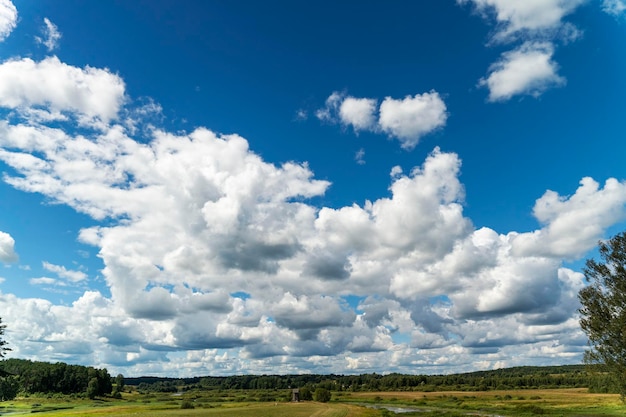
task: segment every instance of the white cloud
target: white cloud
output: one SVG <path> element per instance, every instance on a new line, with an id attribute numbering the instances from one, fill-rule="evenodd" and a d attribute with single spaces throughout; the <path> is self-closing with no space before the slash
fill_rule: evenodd
<path id="1" fill-rule="evenodd" d="M 338 92 L 334 92 L 326 99 L 324 108 L 318 109 L 315 113 L 316 117 L 320 120 L 325 122 L 336 123 L 337 121 L 337 113 L 339 109 L 341 101 L 344 99 L 344 94 Z"/>
<path id="2" fill-rule="evenodd" d="M 489 76 L 480 80 L 479 85 L 489 88 L 489 101 L 502 101 L 507 100 L 516 95 L 531 95 L 536 97 L 540 95 L 546 90 L 552 87 L 564 85 L 565 79 L 557 74 L 558 66 L 552 59 L 553 47 L 550 43 L 532 43 L 526 42 L 515 50 L 503 53 L 499 61 L 491 65 Z"/>
<path id="3" fill-rule="evenodd" d="M 7 233 L 0 231 L 0 262 L 15 262 L 19 259 L 14 249 L 15 242 L 12 236 Z"/>
<path id="4" fill-rule="evenodd" d="M 478 11 L 486 16 L 493 13 L 498 24 L 498 28 L 494 37 L 494 41 L 509 41 L 518 36 L 532 37 L 543 36 L 556 36 L 555 32 L 563 26 L 563 18 L 572 12 L 587 0 L 457 0 L 459 4 L 473 3 Z M 572 28 L 568 31 L 561 31 L 562 34 L 577 36 L 575 28 Z"/>
<path id="5" fill-rule="evenodd" d="M 127 373 L 154 370 L 152 361 L 164 359 L 167 353 L 191 348 L 205 354 L 158 365 L 159 372 L 176 375 L 182 363 L 227 374 L 244 370 L 270 371 L 272 366 L 288 371 L 305 368 L 319 371 L 349 366 L 394 366 L 399 372 L 423 361 L 414 351 L 403 359 L 404 344 L 394 342 L 390 331 L 405 333 L 436 362 L 445 355 L 451 364 L 461 363 L 479 350 L 501 351 L 523 342 L 540 356 L 546 336 L 534 334 L 537 326 L 553 325 L 552 337 L 563 341 L 572 330 L 568 320 L 573 316 L 581 276 L 559 269 L 560 261 L 552 256 L 552 234 L 540 233 L 537 247 L 546 251 L 528 254 L 516 249 L 520 234 L 499 235 L 490 229 L 474 230 L 462 210 L 464 191 L 459 179 L 460 161 L 457 155 L 436 150 L 407 176 L 396 168 L 390 187 L 391 196 L 358 206 L 316 209 L 302 202 L 293 202 L 293 196 L 314 196 L 323 193 L 328 184 L 314 180 L 308 168 L 290 163 L 276 168 L 249 151 L 247 141 L 237 136 L 219 136 L 203 128 L 184 136 L 155 131 L 151 143 L 136 143 L 117 128 L 85 140 L 45 127 L 3 125 L 1 157 L 24 175 L 22 189 L 35 190 L 98 218 L 112 217 L 107 226 L 82 230 L 81 239 L 99 247 L 111 299 L 89 292 L 71 306 L 62 307 L 38 300 L 22 300 L 3 295 L 4 311 L 21 311 L 34 322 L 35 336 L 29 336 L 22 322 L 11 323 L 12 337 L 20 343 L 20 357 L 30 357 L 43 342 L 51 345 L 50 358 L 90 361 L 100 357 Z M 590 207 L 614 207 L 580 219 L 594 228 L 597 236 L 624 211 L 619 198 L 623 185 L 610 183 L 602 190 L 588 185 L 568 199 L 556 197 L 557 208 L 546 195 L 537 201 L 535 213 L 547 230 L 558 225 L 565 212 L 587 213 Z M 361 304 L 361 314 L 345 307 L 340 295 L 379 295 Z M 68 280 L 83 278 L 82 274 L 48 263 L 43 267 Z M 39 155 L 38 161 L 19 164 L 12 158 L 21 151 Z M 329 359 L 313 366 L 302 361 L 319 354 Z M 448 303 L 430 303 L 429 298 L 447 293 Z M 232 359 L 221 358 L 211 349 L 227 349 Z M 60 280 L 33 280 L 38 285 L 60 285 Z M 229 295 L 244 291 L 250 298 L 243 300 Z M 74 172 L 73 164 L 80 154 L 81 170 Z M 450 335 L 464 343 L 456 351 Z M 92 318 L 83 324 L 73 320 L 75 316 Z M 349 355 L 358 362 L 345 363 L 341 355 Z M 551 353 L 565 359 L 568 352 Z M 71 344 L 82 340 L 82 350 Z M 64 187 L 45 187 L 58 182 Z"/>
<path id="6" fill-rule="evenodd" d="M 352 126 L 355 132 L 364 131 L 377 132 L 383 132 L 400 141 L 403 148 L 412 150 L 417 144 L 421 137 L 445 125 L 448 116 L 445 103 L 436 91 L 408 96 L 399 100 L 388 97 L 384 99 L 379 108 L 379 117 L 376 121 L 377 105 L 377 100 L 370 98 L 357 98 L 340 93 L 334 92 L 328 97 L 323 108 L 316 112 L 317 117 L 324 122 L 339 123 L 345 126 Z"/>
<path id="7" fill-rule="evenodd" d="M 38 193 L 92 217 L 97 224 L 80 232 L 79 240 L 97 247 L 110 297 L 88 290 L 70 306 L 0 294 L 0 309 L 11 330 L 9 342 L 19 357 L 103 364 L 127 374 L 221 374 L 313 371 L 322 373 L 384 368 L 397 371 L 454 369 L 461 372 L 479 356 L 487 367 L 507 361 L 514 366 L 527 360 L 578 361 L 586 342 L 575 325 L 576 297 L 583 275 L 562 267 L 562 259 L 578 257 L 624 215 L 625 185 L 611 178 L 603 188 L 586 178 L 574 195 L 566 198 L 549 191 L 535 203 L 534 213 L 542 228 L 526 233 L 499 234 L 489 228 L 476 229 L 462 211 L 466 193 L 460 179 L 460 156 L 435 148 L 422 163 L 405 174 L 398 166 L 391 170 L 389 197 L 343 207 L 318 207 L 307 200 L 324 194 L 330 183 L 316 179 L 307 164 L 270 164 L 249 149 L 249 143 L 238 135 L 220 135 L 201 127 L 187 134 L 151 129 L 148 138 L 134 139 L 132 126 L 111 124 L 78 135 L 40 117 L 23 122 L 19 119 L 0 122 L 0 159 L 15 171 L 3 179 L 20 190 Z M 418 135 L 422 125 L 445 123 L 443 102 L 424 111 L 441 97 L 433 92 L 400 100 L 386 99 L 380 109 L 390 134 Z M 31 279 L 32 284 L 61 286 L 85 280 L 86 274 L 46 262 L 43 267 L 60 277 Z M 70 125 L 90 107 L 57 102 L 45 104 L 63 113 Z M 345 96 L 329 96 L 327 117 L 340 124 L 340 110 Z M 0 250 L 5 259 L 15 259 L 13 238 L 0 232 Z M 114 113 L 131 114 L 141 124 L 143 113 L 120 105 Z M 43 103 L 30 97 L 14 101 L 15 108 Z M 356 310 L 349 306 L 343 296 L 363 297 Z M 85 74 L 81 69 L 68 66 L 66 74 Z M 109 113 L 92 111 L 92 119 Z M 81 84 L 81 76 L 67 81 Z"/>
<path id="8" fill-rule="evenodd" d="M 81 271 L 76 271 L 68 270 L 62 266 L 52 264 L 48 262 L 43 262 L 43 268 L 49 271 L 56 273 L 59 277 L 64 278 L 74 283 L 82 281 L 87 278 L 87 274 Z"/>
<path id="9" fill-rule="evenodd" d="M 350 125 L 354 128 L 355 132 L 362 130 L 369 130 L 374 127 L 376 120 L 375 114 L 377 105 L 376 100 L 372 99 L 362 98 L 346 97 L 341 103 L 339 107 L 339 115 L 342 123 L 346 125 Z"/>
<path id="10" fill-rule="evenodd" d="M 602 7 L 603 11 L 607 13 L 615 16 L 619 16 L 623 14 L 626 10 L 626 1 L 622 0 L 603 0 Z"/>
<path id="11" fill-rule="evenodd" d="M 29 281 L 30 284 L 35 285 L 54 285 L 58 283 L 57 279 L 46 277 L 41 277 L 39 278 L 31 278 Z"/>
<path id="12" fill-rule="evenodd" d="M 9 35 L 15 28 L 17 24 L 17 10 L 14 4 L 9 0 L 0 0 L 0 43 L 9 36 Z"/>
<path id="13" fill-rule="evenodd" d="M 403 148 L 407 149 L 411 149 L 416 146 L 422 136 L 444 126 L 447 119 L 446 105 L 436 91 L 431 91 L 430 93 L 418 94 L 412 97 L 408 96 L 401 100 L 397 100 L 387 96 L 380 106 L 380 113 L 379 124 L 382 130 L 391 136 L 399 139 Z"/>
<path id="14" fill-rule="evenodd" d="M 364 165 L 366 162 L 364 158 L 365 158 L 365 150 L 362 148 L 361 148 L 355 153 L 355 157 L 354 158 L 358 165 Z"/>
<path id="15" fill-rule="evenodd" d="M 456 0 L 460 4 L 472 3 L 478 12 L 487 18 L 495 16 L 497 27 L 489 43 L 512 43 L 520 40 L 525 42 L 514 50 L 503 53 L 500 60 L 490 66 L 489 75 L 479 80 L 479 85 L 489 87 L 489 101 L 505 101 L 516 95 L 532 95 L 537 97 L 550 88 L 565 85 L 565 78 L 557 74 L 558 66 L 552 59 L 555 44 L 559 41 L 566 43 L 580 38 L 583 34 L 576 26 L 562 20 L 574 11 L 587 0 Z"/>
<path id="16" fill-rule="evenodd" d="M 59 31 L 57 26 L 51 22 L 48 18 L 44 18 L 44 25 L 45 25 L 42 29 L 42 33 L 43 37 L 37 37 L 35 38 L 37 42 L 44 45 L 47 49 L 50 52 L 57 48 L 58 48 L 60 39 L 61 39 L 62 35 Z"/>
<path id="17" fill-rule="evenodd" d="M 514 239 L 514 248 L 516 252 L 529 256 L 540 254 L 559 258 L 574 259 L 579 257 L 593 248 L 602 237 L 606 229 L 624 219 L 624 208 L 626 204 L 626 184 L 618 182 L 615 178 L 607 180 L 603 188 L 599 188 L 599 184 L 591 178 L 583 178 L 578 189 L 574 195 L 567 197 L 560 196 L 555 191 L 547 191 L 541 198 L 537 200 L 533 210 L 534 215 L 545 227 L 534 232 L 521 234 Z"/>
<path id="18" fill-rule="evenodd" d="M 305 109 L 299 108 L 301 109 L 296 110 L 294 118 L 294 120 L 299 122 L 304 121 L 306 121 L 308 118 L 308 113 Z"/>
<path id="19" fill-rule="evenodd" d="M 0 106 L 18 110 L 27 117 L 31 115 L 33 108 L 38 111 L 45 110 L 52 119 L 59 118 L 60 113 L 76 113 L 79 120 L 93 125 L 93 120 L 97 119 L 103 122 L 108 122 L 116 117 L 124 101 L 124 83 L 121 78 L 107 70 L 93 68 L 88 66 L 83 69 L 61 63 L 57 57 L 49 57 L 39 62 L 27 58 L 6 61 L 0 64 Z"/>

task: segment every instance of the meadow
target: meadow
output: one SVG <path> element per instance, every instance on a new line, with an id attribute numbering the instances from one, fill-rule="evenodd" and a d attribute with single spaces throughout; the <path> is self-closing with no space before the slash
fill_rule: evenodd
<path id="1" fill-rule="evenodd" d="M 19 397 L 11 401 L 0 402 L 0 416 L 36 415 L 44 417 L 148 416 L 165 417 L 184 416 L 239 417 L 362 417 L 395 415 L 394 411 L 402 411 L 401 416 L 418 416 L 422 417 L 441 416 L 564 416 L 581 417 L 626 415 L 626 407 L 615 394 L 593 394 L 584 389 L 539 389 L 535 390 L 510 390 L 479 392 L 408 392 L 334 392 L 331 402 L 323 403 L 309 401 L 294 403 L 287 400 L 290 390 L 196 390 L 183 393 L 142 394 L 133 390 L 123 393 L 122 399 L 100 398 L 93 400 L 68 396 L 41 396 Z M 274 397 L 275 401 L 258 401 Z"/>

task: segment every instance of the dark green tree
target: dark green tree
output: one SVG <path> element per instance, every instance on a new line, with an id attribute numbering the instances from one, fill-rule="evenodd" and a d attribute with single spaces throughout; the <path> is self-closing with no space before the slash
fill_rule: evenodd
<path id="1" fill-rule="evenodd" d="M 117 390 L 121 392 L 123 389 L 125 385 L 124 381 L 124 377 L 121 373 L 116 376 L 115 381 Z"/>
<path id="2" fill-rule="evenodd" d="M 12 400 L 16 397 L 19 390 L 19 384 L 17 376 L 0 376 L 0 401 Z"/>
<path id="3" fill-rule="evenodd" d="M 579 311 L 581 316 L 580 323 L 581 327 L 588 337 L 590 349 L 585 352 L 585 363 L 600 365 L 601 369 L 610 373 L 615 377 L 622 400 L 626 399 L 626 232 L 622 232 L 605 242 L 599 242 L 599 248 L 600 262 L 589 258 L 583 271 L 589 285 L 581 289 L 578 296 L 582 306 Z"/>
<path id="4" fill-rule="evenodd" d="M 313 398 L 313 394 L 310 388 L 308 387 L 303 387 L 299 389 L 299 397 L 301 401 L 311 401 Z"/>
<path id="5" fill-rule="evenodd" d="M 122 374 L 118 374 L 115 379 L 115 388 L 113 394 L 114 398 L 120 398 L 122 397 L 121 392 L 122 394 L 125 385 L 124 384 L 124 377 Z"/>
<path id="6" fill-rule="evenodd" d="M 314 400 L 320 402 L 325 402 L 323 403 L 330 401 L 331 397 L 331 392 L 325 388 L 317 388 L 314 393 Z"/>
<path id="7" fill-rule="evenodd" d="M 0 318 L 0 358 L 4 357 L 7 351 L 11 351 L 11 349 L 7 347 L 6 348 L 7 342 L 1 337 L 4 335 L 4 331 L 6 327 L 6 325 L 2 324 L 2 318 Z"/>
<path id="8" fill-rule="evenodd" d="M 89 382 L 87 388 L 86 393 L 89 399 L 94 399 L 99 393 L 99 385 L 98 380 L 95 376 L 89 380 Z"/>

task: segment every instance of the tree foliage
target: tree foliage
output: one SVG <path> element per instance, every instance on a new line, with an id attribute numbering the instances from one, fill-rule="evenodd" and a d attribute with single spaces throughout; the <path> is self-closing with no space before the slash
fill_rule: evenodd
<path id="1" fill-rule="evenodd" d="M 11 349 L 7 347 L 7 342 L 3 339 L 4 331 L 6 327 L 6 325 L 2 323 L 2 318 L 0 318 L 0 358 L 4 357 L 7 351 L 11 351 Z"/>
<path id="2" fill-rule="evenodd" d="M 589 285 L 580 290 L 579 297 L 582 306 L 579 311 L 581 315 L 580 323 L 581 327 L 588 337 L 590 349 L 585 354 L 586 363 L 601 365 L 604 371 L 610 372 L 618 383 L 618 391 L 624 400 L 626 396 L 626 232 L 622 232 L 606 242 L 599 242 L 600 263 L 592 259 L 587 260 L 584 273 Z"/>
<path id="3" fill-rule="evenodd" d="M 0 374 L 12 379 L 12 383 L 18 383 L 19 391 L 30 394 L 41 393 L 80 394 L 86 393 L 90 383 L 93 395 L 98 396 L 109 395 L 112 391 L 112 384 L 111 377 L 106 369 L 99 369 L 77 365 L 70 365 L 62 362 L 56 363 L 41 362 L 19 359 L 8 359 L 0 361 Z"/>
<path id="4" fill-rule="evenodd" d="M 322 388 L 317 388 L 315 391 L 313 396 L 315 401 L 322 402 L 324 403 L 330 401 L 331 397 L 331 393 L 328 389 Z"/>
<path id="5" fill-rule="evenodd" d="M 125 384 L 131 386 L 142 392 L 175 392 L 181 387 L 211 390 L 288 390 L 291 399 L 291 389 L 300 388 L 300 400 L 312 400 L 315 388 L 324 388 L 332 392 L 399 391 L 405 390 L 418 391 L 485 391 L 508 387 L 512 389 L 595 387 L 596 392 L 615 392 L 612 386 L 605 385 L 610 381 L 603 379 L 597 379 L 595 375 L 588 373 L 586 366 L 578 365 L 544 366 L 527 366 L 449 375 L 411 375 L 394 373 L 383 375 L 375 373 L 356 375 L 319 375 L 313 374 L 291 375 L 254 375 L 210 376 L 186 378 L 170 378 L 152 377 L 124 378 Z"/>

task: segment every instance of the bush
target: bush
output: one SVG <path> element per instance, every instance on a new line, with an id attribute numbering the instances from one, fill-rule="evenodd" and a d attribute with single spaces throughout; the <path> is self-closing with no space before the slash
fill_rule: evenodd
<path id="1" fill-rule="evenodd" d="M 314 397 L 315 401 L 322 402 L 326 402 L 330 401 L 331 397 L 331 392 L 328 390 L 324 388 L 317 388 L 314 393 Z"/>
<path id="2" fill-rule="evenodd" d="M 188 400 L 184 400 L 181 404 L 180 408 L 183 409 L 193 409 L 195 408 L 192 402 Z"/>
<path id="3" fill-rule="evenodd" d="M 299 389 L 299 397 L 301 401 L 311 401 L 313 398 L 313 394 L 309 388 L 307 387 L 303 387 Z M 288 398 L 291 399 L 291 396 Z"/>
<path id="4" fill-rule="evenodd" d="M 540 415 L 545 414 L 545 410 L 542 408 L 536 405 L 525 405 L 517 407 L 518 410 L 528 413 L 529 412 L 536 415 Z"/>

